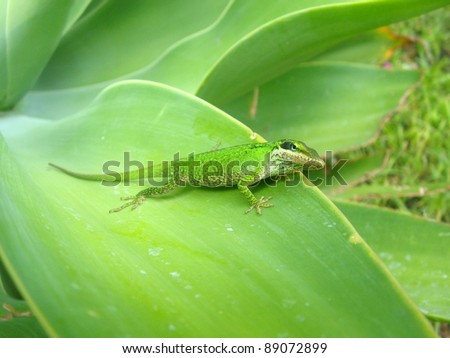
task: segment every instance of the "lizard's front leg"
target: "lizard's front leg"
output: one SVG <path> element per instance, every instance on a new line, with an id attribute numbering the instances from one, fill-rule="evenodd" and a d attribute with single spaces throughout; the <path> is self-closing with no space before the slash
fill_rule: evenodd
<path id="1" fill-rule="evenodd" d="M 140 206 L 145 200 L 147 198 L 154 196 L 163 195 L 168 193 L 173 190 L 178 186 L 174 180 L 170 179 L 167 183 L 162 186 L 158 187 L 150 187 L 140 191 L 137 195 L 133 196 L 126 197 L 122 197 L 121 200 L 129 201 L 128 202 L 117 208 L 112 209 L 108 212 L 112 213 L 120 211 L 126 208 L 131 206 L 131 210 L 133 210 Z"/>
<path id="2" fill-rule="evenodd" d="M 257 199 L 253 194 L 248 187 L 250 184 L 243 182 L 245 181 L 240 181 L 237 185 L 240 192 L 244 194 L 244 195 L 250 203 L 251 205 L 249 209 L 244 213 L 249 213 L 252 209 L 255 209 L 258 214 L 261 214 L 261 208 L 263 207 L 267 208 L 273 206 L 272 204 L 266 203 L 273 197 L 266 197 L 262 196 L 261 198 Z"/>

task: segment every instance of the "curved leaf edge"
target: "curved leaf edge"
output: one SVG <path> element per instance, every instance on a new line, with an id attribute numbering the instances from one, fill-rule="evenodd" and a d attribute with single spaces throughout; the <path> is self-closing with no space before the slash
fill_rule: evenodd
<path id="1" fill-rule="evenodd" d="M 315 14 L 324 10 L 333 11 L 337 9 L 350 8 L 363 8 L 367 6 L 394 6 L 397 4 L 384 0 L 379 0 L 374 2 L 360 1 L 348 3 L 341 3 L 317 6 L 292 12 L 276 18 L 255 29 L 244 36 L 225 52 L 215 63 L 204 77 L 195 93 L 199 96 L 208 100 L 210 99 L 208 93 L 205 89 L 220 67 L 235 54 L 239 52 L 241 47 L 245 47 L 246 43 L 260 36 L 264 36 L 265 33 L 284 22 L 289 22 L 294 21 L 298 18 L 306 14 Z M 372 25 L 364 27 L 364 29 L 356 28 L 339 35 L 339 38 L 327 42 L 315 56 L 331 48 L 343 40 L 362 32 L 372 30 L 381 26 L 385 26 L 391 23 L 403 20 L 408 18 L 408 15 L 403 17 L 394 19 L 388 19 L 385 21 L 377 21 Z M 442 0 L 437 3 L 430 6 L 426 9 L 421 11 L 413 10 L 409 17 L 413 17 L 440 7 L 444 6 L 450 2 L 447 0 Z M 213 98 L 213 103 L 220 102 L 220 104 L 228 102 L 230 98 L 224 101 Z M 267 79 L 263 82 L 256 85 L 260 85 L 271 80 L 278 76 L 273 76 Z M 291 68 L 284 71 L 285 73 L 295 66 L 291 66 Z M 239 97 L 235 95 L 232 99 Z"/>

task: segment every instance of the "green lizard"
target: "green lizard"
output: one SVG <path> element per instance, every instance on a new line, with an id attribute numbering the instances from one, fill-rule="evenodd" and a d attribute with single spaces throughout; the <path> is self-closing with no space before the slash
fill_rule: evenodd
<path id="1" fill-rule="evenodd" d="M 257 199 L 248 187 L 268 177 L 292 174 L 300 171 L 304 168 L 319 169 L 324 167 L 324 163 L 315 150 L 307 146 L 304 142 L 293 140 L 280 140 L 272 142 L 244 144 L 197 154 L 193 154 L 184 159 L 174 159 L 163 169 L 163 165 L 149 166 L 147 177 L 163 177 L 167 180 L 161 185 L 149 187 L 140 191 L 137 195 L 123 198 L 127 203 L 109 212 L 117 212 L 131 206 L 133 210 L 143 203 L 147 198 L 168 193 L 177 187 L 187 185 L 213 187 L 236 186 L 239 190 L 247 198 L 251 205 L 246 213 L 254 209 L 261 215 L 261 208 L 273 206 L 268 202 L 272 197 L 262 197 Z M 113 175 L 101 174 L 87 174 L 77 173 L 54 164 L 48 164 L 67 174 L 81 179 L 110 182 L 143 178 L 143 170 L 136 170 Z"/>

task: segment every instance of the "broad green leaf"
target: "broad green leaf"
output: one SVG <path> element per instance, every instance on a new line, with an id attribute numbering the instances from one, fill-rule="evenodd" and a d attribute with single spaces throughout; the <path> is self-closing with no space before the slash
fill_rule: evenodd
<path id="1" fill-rule="evenodd" d="M 47 333 L 54 336 L 248 337 L 305 336 L 390 336 L 421 337 L 434 335 L 428 323 L 345 218 L 319 190 L 300 181 L 297 185 L 260 186 L 253 189 L 256 195 L 272 195 L 274 206 L 259 216 L 254 213 L 243 214 L 248 205 L 236 189 L 183 189 L 165 197 L 148 200 L 138 210 L 109 214 L 107 210 L 119 204 L 118 196 L 139 191 L 137 187 L 110 187 L 69 177 L 46 166 L 47 160 L 82 171 L 100 171 L 105 160 L 122 160 L 125 151 L 130 151 L 134 160 L 171 159 L 175 152 L 186 153 L 259 140 L 251 131 L 227 115 L 199 99 L 165 86 L 146 82 L 125 82 L 110 87 L 86 110 L 70 118 L 55 122 L 21 122 L 30 132 L 7 132 L 1 147 L 0 208 L 0 253 L 11 275 Z"/>
<path id="2" fill-rule="evenodd" d="M 76 112 L 85 106 L 104 88 L 118 79 L 117 76 L 155 80 L 175 86 L 194 93 L 205 75 L 226 51 L 241 38 L 274 18 L 305 7 L 321 5 L 330 1 L 304 0 L 286 1 L 258 0 L 243 0 L 239 1 L 228 1 L 225 7 L 223 2 L 209 1 L 209 5 L 205 10 L 204 1 L 180 2 L 180 14 L 188 14 L 183 19 L 183 29 L 195 31 L 199 23 L 204 24 L 205 28 L 193 33 L 185 32 L 185 38 L 179 38 L 179 20 L 177 16 L 165 20 L 171 24 L 160 36 L 150 36 L 141 42 L 130 39 L 140 39 L 140 33 L 158 34 L 161 30 L 153 27 L 145 18 L 154 12 L 164 11 L 165 6 L 156 2 L 144 2 L 138 7 L 126 7 L 130 18 L 136 18 L 140 20 L 127 22 L 128 27 L 121 27 L 116 37 L 111 37 L 109 23 L 123 23 L 124 2 L 116 2 L 95 12 L 67 35 L 42 77 L 35 90 L 29 94 L 21 104 L 19 110 L 36 116 L 51 118 L 56 118 Z M 130 53 L 134 55 L 123 61 L 116 53 Z M 118 44 L 110 39 L 117 37 L 129 39 Z M 105 60 L 112 65 L 104 67 Z M 223 6 L 221 14 L 216 12 Z M 85 39 L 92 38 L 87 45 Z M 162 37 L 167 41 L 160 41 L 158 37 Z M 148 46 L 148 41 L 152 41 L 152 46 Z M 93 66 L 100 70 L 92 71 Z M 189 17 L 191 10 L 195 15 Z"/>
<path id="3" fill-rule="evenodd" d="M 90 103 L 101 90 L 117 80 L 136 78 L 165 83 L 211 100 L 216 101 L 213 97 L 220 94 L 222 102 L 230 96 L 234 97 L 295 67 L 302 61 L 308 60 L 331 48 L 351 35 L 430 10 L 450 2 L 450 0 L 410 1 L 407 8 L 402 1 L 286 0 L 282 1 L 262 0 L 241 0 L 225 2 L 209 1 L 207 8 L 202 1 L 178 3 L 180 11 L 174 11 L 174 18 L 167 17 L 168 29 L 161 30 L 146 22 L 146 16 L 160 12 L 159 2 L 143 2 L 138 6 L 130 7 L 118 1 L 104 6 L 85 18 L 67 35 L 34 91 L 30 92 L 18 107 L 18 111 L 45 118 L 58 118 L 75 113 Z M 111 22 L 117 27 L 117 36 L 111 36 Z M 270 62 L 274 60 L 279 68 L 273 69 Z M 360 12 L 369 13 L 364 22 Z M 179 30 L 181 20 L 186 30 Z M 279 56 L 283 56 L 283 61 L 277 61 Z M 290 50 L 281 51 L 286 45 Z M 128 55 L 123 59 L 121 52 Z M 131 22 L 128 18 L 139 19 Z M 286 25 L 289 31 L 283 31 Z"/>
<path id="4" fill-rule="evenodd" d="M 22 300 L 23 298 L 20 293 L 14 282 L 7 271 L 3 263 L 0 260 L 0 285 L 5 293 L 6 294 L 12 298 Z"/>
<path id="5" fill-rule="evenodd" d="M 143 1 L 135 2 L 132 6 L 120 0 L 114 0 L 102 4 L 90 12 L 88 16 L 71 29 L 58 48 L 44 72 L 37 85 L 37 89 L 60 89 L 84 86 L 106 81 L 129 75 L 143 68 L 156 61 L 167 51 L 181 40 L 206 28 L 212 24 L 224 10 L 229 0 L 221 0 L 209 1 L 199 0 Z"/>
<path id="6" fill-rule="evenodd" d="M 390 272 L 395 276 L 411 297 L 427 316 L 438 320 L 450 322 L 450 260 L 448 260 L 450 243 L 450 226 L 445 224 L 427 221 L 422 218 L 395 212 L 391 210 L 344 202 L 336 201 L 337 205 L 365 239 L 370 246 L 386 264 Z"/>
<path id="7" fill-rule="evenodd" d="M 38 337 L 45 337 L 47 336 L 35 317 L 29 316 L 30 310 L 24 301 L 13 299 L 7 296 L 1 284 L 0 285 L 0 338 Z"/>
<path id="8" fill-rule="evenodd" d="M 249 126 L 268 140 L 284 138 L 302 138 L 322 154 L 327 150 L 337 151 L 363 145 L 374 137 L 383 117 L 397 106 L 403 93 L 418 79 L 418 73 L 414 71 L 387 70 L 372 66 L 343 63 L 325 62 L 304 64 L 284 75 L 260 87 L 256 99 L 253 91 L 222 107 L 225 111 Z"/>
<path id="9" fill-rule="evenodd" d="M 0 320 L 0 338 L 46 338 L 47 336 L 45 332 L 39 324 L 39 323 L 35 317 L 16 317 L 12 319 L 4 321 Z"/>
<path id="10" fill-rule="evenodd" d="M 320 6 L 292 13 L 269 22 L 242 39 L 225 54 L 209 73 L 197 91 L 197 95 L 216 105 L 222 105 L 235 98 L 246 93 L 255 87 L 276 78 L 294 68 L 301 62 L 308 60 L 332 47 L 338 42 L 352 35 L 415 16 L 450 3 L 450 0 L 437 0 L 425 2 L 421 0 L 410 0 L 406 7 L 404 0 L 379 0 L 377 1 L 356 1 L 348 3 L 338 3 L 330 2 L 330 6 Z"/>
<path id="11" fill-rule="evenodd" d="M 386 28 L 381 28 L 381 29 L 357 35 L 338 44 L 337 46 L 314 58 L 314 62 L 321 61 L 340 61 L 370 64 L 376 65 L 380 64 L 387 59 L 394 46 L 398 45 L 401 42 L 390 34 Z"/>
<path id="12" fill-rule="evenodd" d="M 337 2 L 328 0 L 292 0 L 274 1 L 270 0 L 210 1 L 198 0 L 189 2 L 176 0 L 169 5 L 163 1 L 143 2 L 137 6 L 130 7 L 119 1 L 113 1 L 103 6 L 70 32 L 65 38 L 45 72 L 37 87 L 44 90 L 53 89 L 64 89 L 83 86 L 98 82 L 115 79 L 120 76 L 131 75 L 140 70 L 139 76 L 152 79 L 164 77 L 162 81 L 193 92 L 207 72 L 224 53 L 242 38 L 271 20 L 302 9 Z M 119 25 L 113 30 L 110 26 L 111 21 Z M 68 66 L 72 67 L 75 71 L 71 73 L 66 73 Z M 124 39 L 118 43 L 117 37 Z M 95 66 L 94 71 L 88 64 Z M 104 66 L 105 62 L 112 65 Z M 181 20 L 184 26 L 179 26 Z"/>
<path id="13" fill-rule="evenodd" d="M 42 0 L 38 1 L 16 0 L 0 0 L 0 109 L 5 109 L 11 107 L 33 86 L 66 30 L 74 23 L 88 4 L 89 0 L 72 1 L 68 0 Z"/>
<path id="14" fill-rule="evenodd" d="M 373 184 L 357 186 L 341 192 L 333 193 L 333 195 L 340 199 L 345 200 L 381 199 L 397 198 L 402 197 L 421 197 L 427 195 L 431 195 L 439 193 L 448 192 L 450 188 L 449 184 L 444 182 L 438 183 L 426 183 L 422 185 L 408 186 L 410 185 L 400 186 L 376 185 Z"/>

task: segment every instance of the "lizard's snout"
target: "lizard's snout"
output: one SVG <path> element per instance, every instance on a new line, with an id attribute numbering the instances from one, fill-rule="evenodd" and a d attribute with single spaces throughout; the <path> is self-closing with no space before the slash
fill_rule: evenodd
<path id="1" fill-rule="evenodd" d="M 314 159 L 310 159 L 304 166 L 308 168 L 309 169 L 322 169 L 325 165 L 325 161 L 320 158 L 312 158 Z"/>

